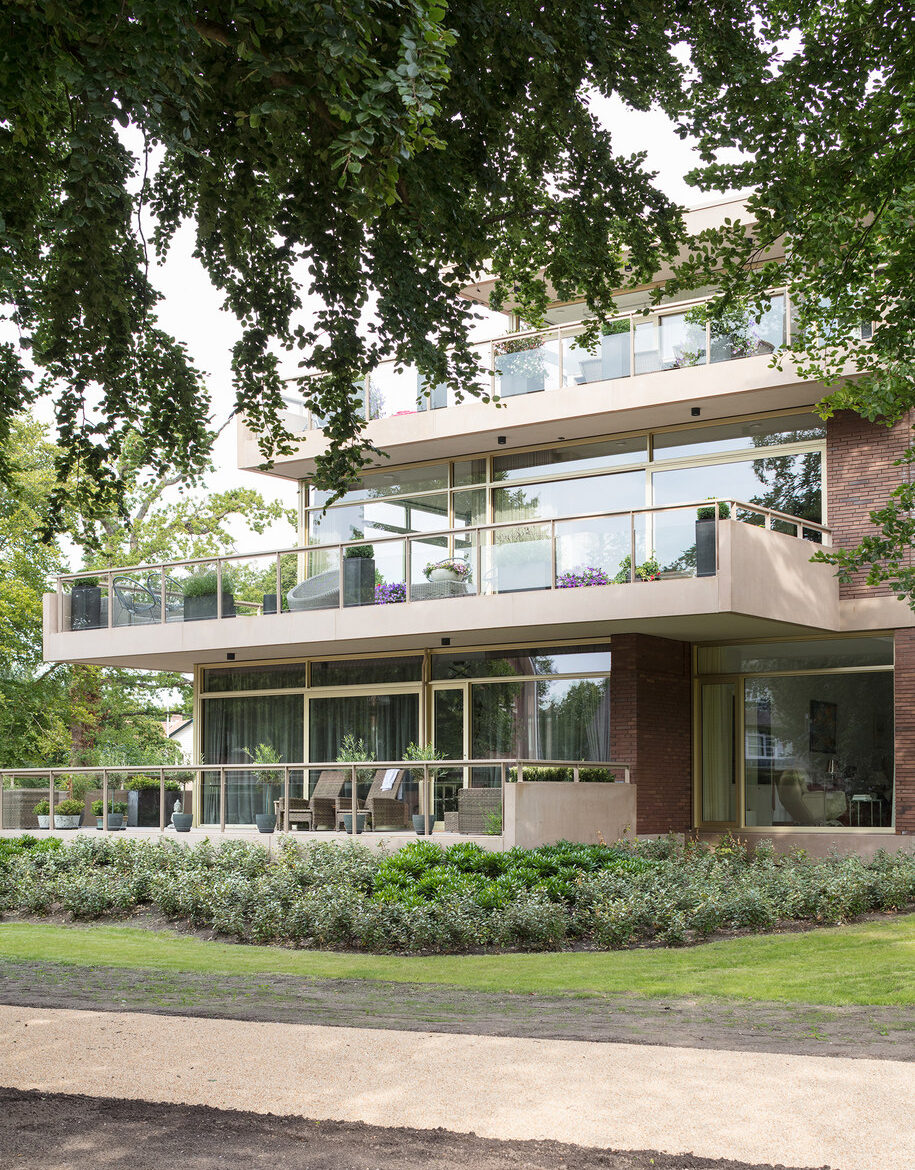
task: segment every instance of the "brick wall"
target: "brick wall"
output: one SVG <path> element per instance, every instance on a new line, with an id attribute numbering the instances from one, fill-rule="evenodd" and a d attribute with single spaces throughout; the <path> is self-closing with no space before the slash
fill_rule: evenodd
<path id="1" fill-rule="evenodd" d="M 896 830 L 915 833 L 915 628 L 902 628 L 895 631 L 895 802 Z"/>
<path id="2" fill-rule="evenodd" d="M 612 637 L 611 706 L 611 758 L 632 765 L 632 781 L 637 784 L 638 833 L 684 832 L 692 827 L 692 786 L 690 644 L 638 634 L 625 634 Z"/>
<path id="3" fill-rule="evenodd" d="M 892 489 L 913 472 L 911 467 L 896 467 L 893 462 L 902 455 L 912 438 L 912 412 L 892 428 L 868 422 L 852 412 L 841 412 L 827 422 L 826 455 L 827 515 L 837 546 L 854 547 L 867 534 L 875 532 L 868 513 L 885 503 Z M 862 572 L 850 584 L 840 586 L 840 597 L 853 598 L 890 593 L 887 586 L 866 586 Z"/>

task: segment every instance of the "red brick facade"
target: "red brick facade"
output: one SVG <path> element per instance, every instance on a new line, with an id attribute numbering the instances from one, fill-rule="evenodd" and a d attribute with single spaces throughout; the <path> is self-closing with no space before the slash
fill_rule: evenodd
<path id="1" fill-rule="evenodd" d="M 907 476 L 912 475 L 912 465 L 896 467 L 893 462 L 902 455 L 912 438 L 912 413 L 891 428 L 868 422 L 852 412 L 841 412 L 827 422 L 826 464 L 827 514 L 836 546 L 851 547 L 856 546 L 864 535 L 875 532 L 868 513 L 885 503 L 892 490 Z M 863 572 L 851 583 L 840 586 L 840 598 L 847 599 L 890 593 L 886 586 L 866 586 Z"/>
<path id="2" fill-rule="evenodd" d="M 896 630 L 895 637 L 895 787 L 896 831 L 915 833 L 915 628 L 904 628 Z"/>
<path id="3" fill-rule="evenodd" d="M 689 644 L 640 634 L 620 634 L 612 637 L 611 708 L 611 757 L 632 767 L 632 781 L 637 784 L 638 833 L 684 832 L 692 827 L 691 673 Z"/>

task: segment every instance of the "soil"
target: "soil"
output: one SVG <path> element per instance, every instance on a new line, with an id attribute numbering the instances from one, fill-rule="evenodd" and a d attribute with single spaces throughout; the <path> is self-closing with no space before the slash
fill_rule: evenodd
<path id="1" fill-rule="evenodd" d="M 442 985 L 304 977 L 277 974 L 248 976 L 199 974 L 0 959 L 0 1003 L 40 1008 L 66 1008 L 355 1027 L 660 1045 L 915 1061 L 915 1010 L 910 1008 L 840 1007 L 717 999 L 656 998 L 493 993 Z"/>
<path id="2" fill-rule="evenodd" d="M 296 1117 L 279 1117 L 202 1107 L 0 1089 L 0 1167 L 17 1167 L 23 1170 L 84 1170 L 85 1166 L 110 1170 L 158 1170 L 179 1166 L 184 1170 L 215 1170 L 229 1166 L 269 1167 L 273 1170 L 451 1170 L 590 1170 L 788 1170 L 792 1169 L 648 1151 L 613 1151 L 573 1146 L 551 1141 L 501 1141 L 445 1131 L 374 1127 L 360 1123 L 323 1121 L 319 1123 Z"/>

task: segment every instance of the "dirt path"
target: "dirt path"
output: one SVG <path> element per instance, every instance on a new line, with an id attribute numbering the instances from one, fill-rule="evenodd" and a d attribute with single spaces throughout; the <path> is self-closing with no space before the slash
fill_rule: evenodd
<path id="1" fill-rule="evenodd" d="M 774 1170 L 771 1166 L 648 1151 L 618 1151 L 582 1148 L 551 1141 L 500 1141 L 435 1129 L 382 1128 L 357 1122 L 311 1121 L 297 1117 L 277 1117 L 198 1106 L 150 1103 L 0 1089 L 0 1165 L 30 1170 L 152 1170 L 181 1166 L 182 1170 L 222 1170 L 226 1167 L 263 1166 L 276 1170 L 462 1170 L 668 1170 Z"/>
<path id="2" fill-rule="evenodd" d="M 0 1004 L 45 1008 L 68 1008 L 259 1021 L 513 1037 L 631 1043 L 826 1056 L 915 1061 L 915 1010 L 880 1007 L 833 1007 L 727 1000 L 648 999 L 632 997 L 594 998 L 480 992 L 448 986 L 310 978 L 282 975 L 239 976 L 199 974 L 0 960 Z"/>

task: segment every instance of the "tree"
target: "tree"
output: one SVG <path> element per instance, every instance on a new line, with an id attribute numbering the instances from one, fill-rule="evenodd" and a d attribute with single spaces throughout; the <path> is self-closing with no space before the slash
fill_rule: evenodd
<path id="1" fill-rule="evenodd" d="M 497 273 L 496 305 L 511 291 L 528 320 L 538 321 L 551 289 L 562 299 L 583 295 L 600 326 L 628 267 L 633 283 L 649 279 L 683 232 L 680 214 L 640 167 L 641 156 L 619 157 L 589 108 L 592 95 L 618 96 L 632 108 L 680 111 L 689 88 L 679 49 L 688 45 L 702 83 L 759 72 L 752 8 L 735 0 L 648 0 L 637 8 L 620 0 L 545 5 L 527 0 L 331 0 L 323 5 L 297 0 L 143 0 L 58 4 L 46 0 L 16 0 L 0 9 L 0 282 L 27 359 L 12 343 L 0 350 L 0 452 L 9 440 L 1 421 L 45 392 L 56 395 L 59 481 L 75 481 L 87 511 L 115 513 L 122 485 L 115 464 L 136 430 L 154 473 L 198 473 L 207 458 L 208 405 L 202 378 L 182 346 L 158 327 L 147 237 L 161 256 L 184 220 L 194 221 L 197 256 L 243 328 L 232 354 L 236 407 L 258 433 L 265 461 L 291 447 L 284 425 L 279 352 L 293 351 L 322 376 L 304 384 L 308 405 L 325 417 L 330 449 L 318 459 L 317 486 L 338 490 L 365 464 L 367 453 L 353 384 L 386 357 L 415 362 L 427 385 L 449 384 L 459 393 L 475 393 L 476 362 L 466 336 L 473 310 L 455 294 L 486 267 Z M 324 303 L 311 324 L 301 321 L 303 284 Z M 59 527 L 64 496 L 52 496 L 51 520 Z"/>
<path id="2" fill-rule="evenodd" d="M 690 178 L 701 189 L 753 188 L 748 200 L 752 229 L 733 221 L 703 234 L 667 292 L 714 282 L 722 286 L 713 311 L 720 322 L 735 314 L 760 317 L 769 287 L 790 284 L 794 309 L 790 354 L 803 377 L 823 383 L 822 414 L 849 408 L 871 421 L 894 425 L 915 406 L 915 240 L 911 228 L 915 203 L 912 181 L 915 135 L 915 19 L 910 5 L 889 0 L 841 0 L 833 5 L 771 0 L 761 7 L 760 55 L 745 77 L 725 76 L 720 84 L 698 81 L 680 129 L 697 137 L 704 164 Z M 907 563 L 915 529 L 911 519 L 915 487 L 906 481 L 871 518 L 877 530 L 855 549 L 824 552 L 820 558 L 838 566 L 842 579 L 863 568 L 871 584 L 886 581 L 915 607 L 915 570 Z M 736 161 L 723 161 L 719 152 L 736 147 L 743 155 Z M 911 446 L 901 463 L 911 466 L 915 453 Z"/>
<path id="3" fill-rule="evenodd" d="M 179 691 L 183 708 L 189 709 L 192 688 L 183 675 L 85 666 L 42 663 L 42 598 L 55 574 L 68 571 L 67 559 L 59 542 L 39 543 L 34 534 L 42 527 L 55 485 L 55 451 L 40 423 L 22 416 L 11 421 L 8 453 L 15 482 L 13 491 L 0 493 L 0 685 L 0 766 L 56 766 L 163 762 L 172 746 L 162 736 L 160 723 L 166 708 L 175 706 L 173 691 Z M 143 471 L 137 464 L 142 448 L 127 442 L 118 465 L 127 516 L 80 517 L 68 506 L 67 515 L 72 535 L 87 567 L 125 566 L 173 556 L 205 556 L 232 550 L 232 526 L 241 522 L 257 531 L 284 516 L 283 506 L 244 488 L 209 494 Z"/>

